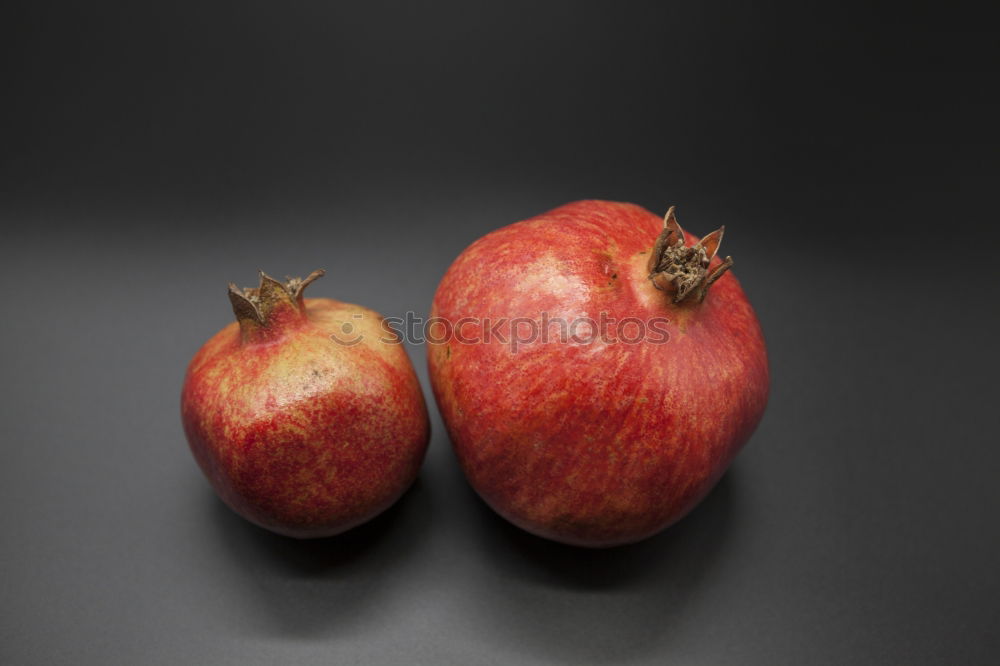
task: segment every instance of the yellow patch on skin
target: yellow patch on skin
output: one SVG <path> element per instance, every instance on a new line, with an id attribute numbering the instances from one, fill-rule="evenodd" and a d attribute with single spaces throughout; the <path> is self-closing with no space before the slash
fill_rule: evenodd
<path id="1" fill-rule="evenodd" d="M 664 293 L 654 288 L 648 277 L 646 253 L 640 253 L 629 258 L 624 269 L 630 274 L 627 282 L 631 287 L 632 293 L 641 306 L 649 313 L 663 312 L 669 300 Z"/>

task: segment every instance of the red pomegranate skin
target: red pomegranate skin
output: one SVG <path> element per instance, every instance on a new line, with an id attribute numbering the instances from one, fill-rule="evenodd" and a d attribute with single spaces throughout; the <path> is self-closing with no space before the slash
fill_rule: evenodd
<path id="1" fill-rule="evenodd" d="M 683 517 L 712 489 L 756 427 L 766 407 L 769 373 L 764 340 L 757 318 L 735 276 L 726 272 L 711 286 L 703 302 L 692 299 L 677 303 L 651 283 L 647 261 L 664 221 L 635 204 L 581 200 L 493 232 L 471 244 L 451 265 L 436 292 L 431 315 L 449 320 L 527 317 L 540 323 L 543 311 L 552 319 L 599 318 L 602 312 L 619 320 L 629 317 L 669 319 L 667 343 L 560 342 L 555 327 L 549 340 L 524 343 L 513 352 L 509 340 L 468 343 L 474 325 L 464 326 L 465 343 L 450 340 L 429 346 L 429 365 L 434 393 L 460 463 L 472 487 L 501 517 L 538 536 L 578 546 L 607 547 L 648 538 Z M 716 256 L 708 270 L 721 264 Z M 689 245 L 698 240 L 686 234 Z"/>
<path id="2" fill-rule="evenodd" d="M 287 536 L 303 538 L 331 536 L 369 520 L 392 505 L 415 480 L 428 444 L 429 421 L 418 381 L 402 344 L 379 341 L 387 336 L 378 312 L 331 299 L 300 299 L 301 313 L 290 309 L 273 313 L 264 335 L 241 336 L 241 325 L 235 321 L 221 330 L 203 346 L 190 363 L 182 391 L 182 420 L 192 454 L 222 500 L 240 515 L 262 527 Z M 353 345 L 337 344 L 335 337 L 360 341 Z M 351 335 L 344 336 L 344 323 L 351 325 Z"/>

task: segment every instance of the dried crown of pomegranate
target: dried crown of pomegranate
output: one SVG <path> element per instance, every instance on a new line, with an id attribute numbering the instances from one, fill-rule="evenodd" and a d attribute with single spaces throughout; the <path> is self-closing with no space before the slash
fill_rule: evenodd
<path id="1" fill-rule="evenodd" d="M 303 292 L 308 285 L 326 273 L 323 269 L 312 271 L 306 278 L 288 278 L 284 284 L 259 270 L 260 282 L 258 287 L 240 288 L 230 282 L 228 294 L 244 340 L 252 338 L 271 327 L 278 321 L 291 317 L 304 318 L 304 303 Z"/>
<path id="2" fill-rule="evenodd" d="M 664 217 L 664 227 L 656 241 L 648 262 L 649 278 L 656 288 L 671 294 L 674 303 L 680 303 L 693 294 L 698 302 L 703 301 L 710 286 L 733 265 L 733 259 L 728 256 L 712 272 L 707 269 L 717 253 L 725 230 L 724 226 L 706 236 L 693 246 L 686 246 L 684 233 L 675 216 L 675 207 L 671 206 Z"/>

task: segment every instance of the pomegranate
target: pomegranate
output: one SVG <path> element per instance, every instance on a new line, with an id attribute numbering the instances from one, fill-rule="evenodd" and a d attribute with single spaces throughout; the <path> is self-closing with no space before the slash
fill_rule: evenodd
<path id="1" fill-rule="evenodd" d="M 769 376 L 764 340 L 755 314 L 730 268 L 732 259 L 716 257 L 723 228 L 699 240 L 681 230 L 672 208 L 663 220 L 634 204 L 582 200 L 492 232 L 469 246 L 452 264 L 436 290 L 429 333 L 429 365 L 434 393 L 459 461 L 471 485 L 494 510 L 517 526 L 542 537 L 580 546 L 605 547 L 637 541 L 650 536 L 682 518 L 710 491 L 758 424 L 766 405 Z"/>
<path id="2" fill-rule="evenodd" d="M 276 533 L 302 538 L 330 536 L 367 521 L 391 506 L 414 481 L 425 453 L 429 435 L 429 421 L 420 386 L 405 351 L 377 313 L 362 307 L 329 299 L 303 299 L 303 289 L 324 272 L 318 270 L 303 280 L 293 278 L 284 284 L 261 272 L 259 288 L 240 289 L 230 284 L 229 295 L 237 321 L 225 326 L 198 351 L 188 367 L 181 401 L 184 430 L 195 459 L 223 501 L 245 518 Z"/>

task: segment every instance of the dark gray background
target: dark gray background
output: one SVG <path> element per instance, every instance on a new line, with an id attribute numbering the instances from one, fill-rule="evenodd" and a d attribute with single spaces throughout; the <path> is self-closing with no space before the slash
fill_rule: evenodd
<path id="1" fill-rule="evenodd" d="M 899 12 L 842 3 L 450 3 L 424 7 L 387 3 L 173 3 L 4 4 L 0 275 L 3 281 L 0 404 L 0 661 L 7 663 L 620 663 L 758 664 L 995 663 L 1000 621 L 996 241 L 998 54 L 988 18 L 950 3 L 947 11 L 916 5 Z M 770 407 L 756 435 L 713 494 L 682 523 L 645 543 L 607 551 L 574 550 L 523 534 L 493 516 L 465 485 L 433 405 L 433 441 L 418 485 L 388 514 L 337 539 L 302 543 L 270 535 L 240 520 L 217 501 L 190 456 L 179 424 L 178 397 L 186 362 L 230 317 L 225 282 L 253 283 L 258 267 L 280 275 L 328 269 L 312 293 L 366 304 L 388 315 L 426 311 L 443 270 L 464 247 L 485 232 L 577 198 L 633 200 L 658 212 L 677 203 L 682 224 L 699 234 L 727 224 L 726 247 L 764 325 L 774 374 Z M 427 390 L 424 349 L 410 351 Z"/>

